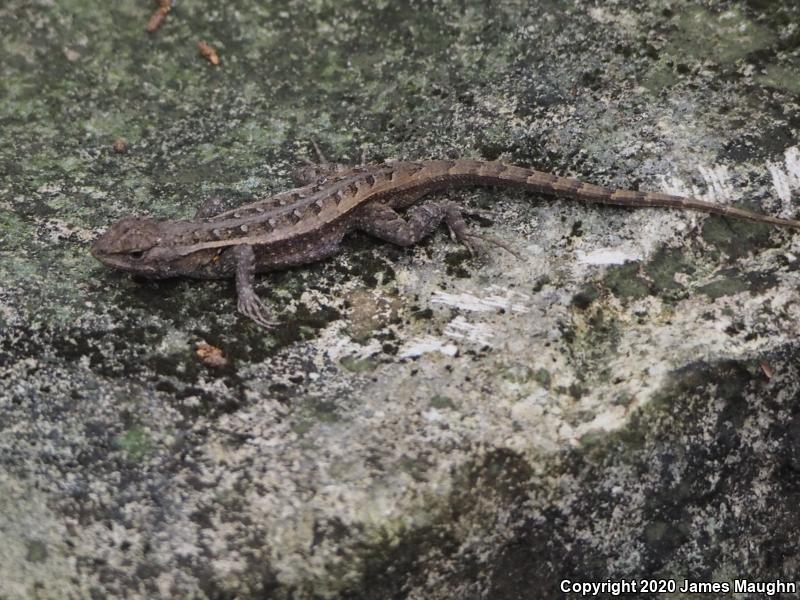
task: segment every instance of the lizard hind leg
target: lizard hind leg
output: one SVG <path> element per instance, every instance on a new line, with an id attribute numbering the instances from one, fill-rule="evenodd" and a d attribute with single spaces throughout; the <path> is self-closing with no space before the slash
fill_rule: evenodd
<path id="1" fill-rule="evenodd" d="M 431 234 L 444 221 L 455 240 L 465 245 L 472 255 L 480 254 L 482 249 L 478 240 L 488 242 L 501 247 L 518 257 L 520 256 L 505 243 L 494 238 L 473 233 L 468 228 L 462 215 L 463 209 L 452 201 L 430 201 L 410 208 L 406 219 L 387 204 L 371 204 L 363 208 L 357 223 L 357 228 L 380 239 L 403 246 L 411 246 Z"/>

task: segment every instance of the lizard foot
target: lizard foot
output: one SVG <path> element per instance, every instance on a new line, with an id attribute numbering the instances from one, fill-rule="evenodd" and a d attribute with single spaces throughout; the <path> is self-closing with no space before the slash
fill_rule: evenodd
<path id="1" fill-rule="evenodd" d="M 260 299 L 253 291 L 249 293 L 240 293 L 237 302 L 237 308 L 240 313 L 246 316 L 255 322 L 260 326 L 269 329 L 277 325 L 277 322 L 271 319 L 269 311 Z"/>
<path id="2" fill-rule="evenodd" d="M 463 215 L 479 215 L 484 211 L 475 211 L 465 210 L 454 204 L 446 205 L 445 222 L 450 232 L 451 237 L 465 246 L 473 257 L 477 257 L 487 254 L 485 247 L 479 242 L 484 242 L 502 248 L 517 258 L 521 260 L 522 256 L 509 245 L 502 241 L 494 237 L 475 233 L 469 230 L 464 220 Z"/>
<path id="3" fill-rule="evenodd" d="M 468 233 L 469 237 L 477 239 L 492 245 L 502 248 L 519 260 L 523 260 L 523 256 L 510 245 L 495 237 L 480 234 Z"/>

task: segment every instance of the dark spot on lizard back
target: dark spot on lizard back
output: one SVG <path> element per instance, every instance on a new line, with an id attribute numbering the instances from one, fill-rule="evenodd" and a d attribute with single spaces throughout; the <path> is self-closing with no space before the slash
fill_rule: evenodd
<path id="1" fill-rule="evenodd" d="M 498 176 L 505 172 L 509 170 L 508 166 L 502 163 L 495 162 L 493 163 L 488 163 L 482 164 L 479 168 L 480 172 L 492 176 Z"/>
<path id="2" fill-rule="evenodd" d="M 452 170 L 454 168 L 458 165 L 458 161 L 454 160 L 443 160 L 442 163 L 443 167 L 448 170 Z"/>
<path id="3" fill-rule="evenodd" d="M 405 164 L 407 165 L 407 170 L 409 175 L 414 175 L 418 173 L 424 169 L 425 165 L 421 163 L 417 162 L 409 162 Z"/>

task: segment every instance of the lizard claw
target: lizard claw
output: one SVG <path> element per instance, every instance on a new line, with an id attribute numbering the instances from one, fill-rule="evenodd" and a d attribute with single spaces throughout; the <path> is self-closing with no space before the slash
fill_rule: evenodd
<path id="1" fill-rule="evenodd" d="M 247 293 L 238 295 L 237 308 L 240 313 L 246 316 L 255 322 L 260 326 L 269 329 L 277 325 L 277 322 L 271 319 L 269 311 L 260 299 L 255 293 Z"/>
<path id="2" fill-rule="evenodd" d="M 477 217 L 488 221 L 492 221 L 494 216 L 492 212 L 487 210 L 477 209 L 462 208 L 460 212 L 464 215 L 472 217 Z"/>
<path id="3" fill-rule="evenodd" d="M 478 241 L 480 237 L 470 234 L 466 234 L 458 240 L 468 251 L 472 258 L 480 258 L 484 257 L 488 254 L 485 245 Z"/>
<path id="4" fill-rule="evenodd" d="M 317 142 L 313 139 L 310 139 L 318 159 L 319 164 L 324 165 L 330 164 L 325 155 L 322 151 Z"/>
<path id="5" fill-rule="evenodd" d="M 453 228 L 450 223 L 446 223 L 447 231 L 448 229 L 449 236 L 452 242 L 461 242 L 459 236 Z"/>
<path id="6" fill-rule="evenodd" d="M 470 233 L 470 236 L 488 243 L 501 248 L 505 250 L 519 260 L 523 260 L 523 256 L 512 247 L 508 244 L 499 239 L 492 236 L 487 236 L 478 234 L 474 234 Z"/>
<path id="7" fill-rule="evenodd" d="M 459 242 L 465 246 L 472 257 L 481 257 L 488 254 L 485 244 L 490 244 L 502 248 L 519 260 L 523 260 L 523 256 L 508 244 L 497 238 L 480 234 L 465 231 L 459 235 L 457 232 L 453 232 Z"/>

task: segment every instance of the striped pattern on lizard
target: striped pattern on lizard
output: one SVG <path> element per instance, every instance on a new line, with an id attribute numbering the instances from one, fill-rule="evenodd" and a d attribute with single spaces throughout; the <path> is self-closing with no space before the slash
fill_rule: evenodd
<path id="1" fill-rule="evenodd" d="M 463 216 L 473 214 L 452 201 L 424 199 L 426 195 L 439 190 L 477 186 L 524 189 L 533 193 L 592 203 L 640 208 L 653 207 L 695 211 L 800 230 L 799 220 L 784 219 L 688 197 L 603 187 L 499 161 L 461 160 L 402 161 L 348 168 L 328 164 L 318 169 L 303 169 L 306 185 L 231 210 L 221 211 L 214 199 L 204 204 L 193 219 L 162 221 L 138 217 L 125 218 L 110 227 L 92 246 L 92 255 L 108 266 L 148 278 L 188 277 L 203 278 L 235 277 L 239 311 L 266 328 L 275 324 L 253 288 L 254 274 L 320 261 L 338 251 L 344 236 L 353 231 L 362 231 L 378 238 L 402 246 L 412 246 L 445 223 L 455 237 L 474 253 L 482 240 L 508 248 L 503 242 L 474 233 L 467 227 Z"/>

